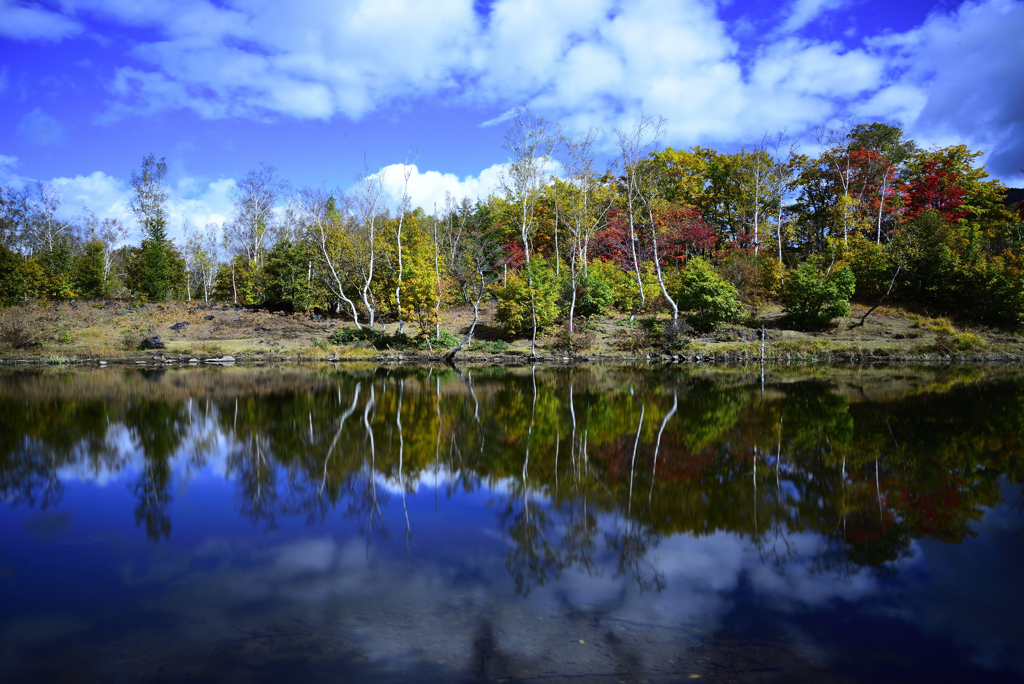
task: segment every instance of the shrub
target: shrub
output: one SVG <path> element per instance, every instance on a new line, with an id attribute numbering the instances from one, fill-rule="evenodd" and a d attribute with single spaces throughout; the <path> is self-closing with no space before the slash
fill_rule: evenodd
<path id="1" fill-rule="evenodd" d="M 509 348 L 509 344 L 503 340 L 498 340 L 494 341 L 480 341 L 482 342 L 473 341 L 469 348 L 475 351 L 479 351 L 487 353 L 505 353 Z"/>
<path id="2" fill-rule="evenodd" d="M 615 333 L 612 346 L 619 350 L 634 353 L 652 347 L 651 336 L 651 332 L 647 327 L 636 321 L 623 321 L 623 328 Z"/>
<path id="3" fill-rule="evenodd" d="M 806 262 L 793 272 L 786 282 L 784 293 L 784 311 L 798 324 L 808 326 L 817 326 L 826 324 L 833 319 L 849 315 L 849 300 L 855 290 L 855 276 L 848 266 L 836 269 L 829 273 L 822 273 L 814 262 Z"/>
<path id="4" fill-rule="evenodd" d="M 694 328 L 701 332 L 708 332 L 724 323 L 732 321 L 743 311 L 736 288 L 723 280 L 709 263 L 699 258 L 693 258 L 682 274 L 677 295 L 677 302 L 680 309 L 688 312 L 687 319 Z"/>
<path id="5" fill-rule="evenodd" d="M 971 333 L 963 332 L 954 332 L 950 335 L 940 334 L 937 339 L 937 346 L 942 349 L 953 352 L 965 352 L 984 347 L 987 343 L 979 336 Z"/>
<path id="6" fill-rule="evenodd" d="M 577 296 L 574 315 L 588 317 L 605 313 L 612 306 L 615 299 L 615 274 L 598 259 L 589 264 L 585 272 L 580 274 L 577 287 Z M 572 287 L 571 278 L 566 278 L 563 290 L 563 297 L 562 316 L 569 316 L 572 296 Z M 614 266 L 609 264 L 610 268 L 617 270 Z"/>
<path id="7" fill-rule="evenodd" d="M 680 318 L 680 319 L 667 321 L 661 328 L 661 339 L 662 345 L 665 349 L 675 351 L 681 351 L 690 345 L 691 340 L 686 336 L 693 332 L 693 328 L 687 321 Z"/>
<path id="8" fill-rule="evenodd" d="M 375 332 L 367 328 L 357 328 L 353 326 L 338 328 L 328 338 L 331 344 L 339 345 L 350 344 L 354 342 L 371 340 L 375 338 Z"/>
<path id="9" fill-rule="evenodd" d="M 554 350 L 563 352 L 576 353 L 590 349 L 594 345 L 595 337 L 593 331 L 586 328 L 582 320 L 577 322 L 572 331 L 569 330 L 568 322 L 560 326 L 556 332 L 551 346 Z"/>
<path id="10" fill-rule="evenodd" d="M 531 292 L 530 281 L 532 276 L 532 291 L 536 313 L 538 330 L 548 327 L 554 323 L 558 313 L 558 290 L 553 273 L 540 256 L 534 256 L 529 264 L 524 264 L 517 272 L 509 272 L 506 285 L 496 288 L 495 295 L 498 300 L 496 318 L 510 333 L 521 333 L 532 330 L 533 322 L 531 312 Z"/>
<path id="11" fill-rule="evenodd" d="M 423 350 L 433 349 L 435 351 L 454 348 L 461 341 L 462 337 L 446 330 L 441 330 L 439 337 L 432 331 L 421 333 L 414 338 L 415 345 L 418 349 Z"/>
<path id="12" fill-rule="evenodd" d="M 849 237 L 849 243 L 845 251 L 845 258 L 854 276 L 859 295 L 873 299 L 876 299 L 886 293 L 892 276 L 881 246 L 860 234 L 854 234 Z"/>
<path id="13" fill-rule="evenodd" d="M 0 323 L 0 344 L 13 348 L 22 349 L 34 346 L 37 335 L 34 331 L 35 326 L 32 325 L 27 316 L 12 314 L 8 319 Z"/>

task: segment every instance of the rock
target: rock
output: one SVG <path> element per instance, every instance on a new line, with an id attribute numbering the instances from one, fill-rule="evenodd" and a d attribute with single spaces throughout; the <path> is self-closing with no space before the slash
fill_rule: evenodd
<path id="1" fill-rule="evenodd" d="M 191 364 L 196 364 L 200 361 L 196 358 L 190 358 L 188 362 Z"/>
<path id="2" fill-rule="evenodd" d="M 179 332 L 183 330 L 188 327 L 190 323 L 186 321 L 182 321 L 177 323 L 170 326 L 170 329 Z"/>
<path id="3" fill-rule="evenodd" d="M 215 316 L 213 314 L 209 314 L 209 315 L 204 316 L 204 320 L 209 321 L 210 321 L 214 320 Z"/>
<path id="4" fill-rule="evenodd" d="M 166 349 L 166 344 L 161 339 L 160 335 L 154 335 L 156 336 L 149 337 L 143 340 L 139 345 L 139 349 Z"/>

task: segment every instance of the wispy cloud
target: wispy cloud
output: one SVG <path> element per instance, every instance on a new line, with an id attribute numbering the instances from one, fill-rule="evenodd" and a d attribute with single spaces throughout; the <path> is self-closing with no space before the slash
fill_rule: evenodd
<path id="1" fill-rule="evenodd" d="M 83 29 L 80 23 L 64 15 L 36 5 L 25 5 L 14 0 L 0 0 L 0 37 L 16 40 L 58 40 L 81 33 Z"/>
<path id="2" fill-rule="evenodd" d="M 45 113 L 41 109 L 37 108 L 23 116 L 16 129 L 17 135 L 30 144 L 43 146 L 60 145 L 64 139 L 64 128 L 57 120 Z"/>
<path id="3" fill-rule="evenodd" d="M 850 0 L 795 0 L 792 5 L 783 24 L 779 27 L 778 32 L 782 34 L 788 34 L 799 30 L 810 24 L 828 11 L 840 8 L 848 4 Z"/>

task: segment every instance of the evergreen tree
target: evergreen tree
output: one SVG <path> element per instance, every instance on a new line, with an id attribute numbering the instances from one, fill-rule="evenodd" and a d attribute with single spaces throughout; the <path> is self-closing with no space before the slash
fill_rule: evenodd
<path id="1" fill-rule="evenodd" d="M 151 300 L 159 301 L 167 298 L 174 288 L 175 265 L 170 243 L 166 233 L 167 221 L 166 205 L 167 195 L 164 184 L 167 169 L 164 157 L 157 161 L 152 153 L 143 158 L 141 172 L 132 172 L 131 183 L 135 193 L 130 208 L 142 228 L 144 237 L 129 272 L 131 286 Z"/>

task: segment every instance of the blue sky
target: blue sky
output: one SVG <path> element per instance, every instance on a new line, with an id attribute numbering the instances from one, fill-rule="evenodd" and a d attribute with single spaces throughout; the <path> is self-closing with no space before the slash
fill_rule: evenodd
<path id="1" fill-rule="evenodd" d="M 487 195 L 506 156 L 501 147 L 507 111 L 523 103 L 572 132 L 600 125 L 609 152 L 615 127 L 629 127 L 642 110 L 668 119 L 664 143 L 675 147 L 699 144 L 732 150 L 783 128 L 805 137 L 804 152 L 816 152 L 810 129 L 842 119 L 901 121 L 920 145 L 965 143 L 986 151 L 990 172 L 1015 187 L 1024 181 L 1024 1 L 886 2 L 875 0 L 797 0 L 779 3 L 648 0 L 351 0 L 48 0 L 0 0 L 0 183 L 53 182 L 63 195 L 68 216 L 84 204 L 101 216 L 123 216 L 130 174 L 147 152 L 168 158 L 173 218 L 201 225 L 230 218 L 233 181 L 261 162 L 271 163 L 295 186 L 349 187 L 366 162 L 372 172 L 402 162 L 415 147 L 414 201 L 428 208 L 448 190 L 458 195 Z M 400 194 L 401 172 L 387 168 L 388 188 Z"/>

